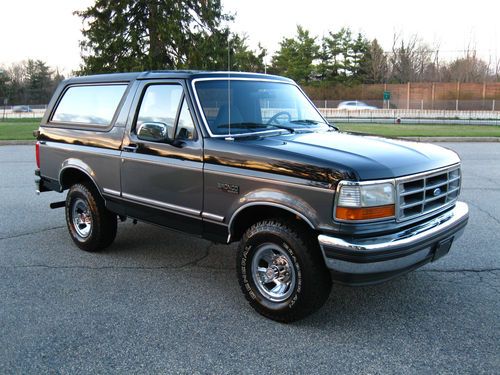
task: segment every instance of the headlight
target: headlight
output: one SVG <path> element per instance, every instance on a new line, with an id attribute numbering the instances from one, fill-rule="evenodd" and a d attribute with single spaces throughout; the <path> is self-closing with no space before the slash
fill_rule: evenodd
<path id="1" fill-rule="evenodd" d="M 370 220 L 394 217 L 395 213 L 394 187 L 394 183 L 390 182 L 378 183 L 362 183 L 342 181 L 339 186 L 335 209 L 335 218 L 339 220 L 348 221 Z"/>

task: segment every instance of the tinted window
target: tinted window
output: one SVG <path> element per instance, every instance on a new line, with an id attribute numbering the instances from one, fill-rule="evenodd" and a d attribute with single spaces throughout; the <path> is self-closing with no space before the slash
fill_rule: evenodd
<path id="1" fill-rule="evenodd" d="M 58 122 L 82 124 L 88 124 L 104 126 L 108 126 L 111 122 L 126 89 L 127 85 L 97 85 L 93 86 L 74 86 L 69 88 L 64 94 L 52 118 L 52 122 Z"/>
<path id="2" fill-rule="evenodd" d="M 194 133 L 195 129 L 193 121 L 189 109 L 186 99 L 184 99 L 182 105 L 181 111 L 179 115 L 179 119 L 177 128 L 176 133 L 176 138 L 183 139 L 194 139 Z"/>
<path id="3" fill-rule="evenodd" d="M 231 127 L 231 134 L 239 134 L 279 129 L 279 125 L 296 128 L 312 128 L 326 125 L 319 113 L 296 86 L 288 83 L 261 81 L 239 80 L 214 80 L 200 81 L 196 83 L 196 89 L 206 120 L 213 135 L 225 135 L 229 133 L 229 127 Z"/>
<path id="4" fill-rule="evenodd" d="M 181 85 L 172 84 L 170 85 L 152 85 L 148 86 L 144 95 L 139 112 L 136 125 L 136 128 L 143 123 L 148 122 L 159 122 L 167 125 L 169 138 L 173 138 L 174 134 L 175 122 L 183 90 Z"/>

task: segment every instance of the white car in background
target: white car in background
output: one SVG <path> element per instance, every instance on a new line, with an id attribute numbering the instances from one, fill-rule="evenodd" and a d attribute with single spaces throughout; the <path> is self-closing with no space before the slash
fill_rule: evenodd
<path id="1" fill-rule="evenodd" d="M 371 110 L 378 109 L 377 107 L 373 106 L 371 106 L 361 101 L 344 101 L 340 103 L 339 104 L 337 108 L 339 109 L 348 110 Z"/>

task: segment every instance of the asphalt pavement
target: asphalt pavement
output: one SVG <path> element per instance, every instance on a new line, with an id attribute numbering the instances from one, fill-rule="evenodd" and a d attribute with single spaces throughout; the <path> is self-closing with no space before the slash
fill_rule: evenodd
<path id="1" fill-rule="evenodd" d="M 455 149 L 463 159 L 463 200 L 470 205 L 470 221 L 463 237 L 454 244 L 449 255 L 412 273 L 378 286 L 354 288 L 335 285 L 325 306 L 317 313 L 297 323 L 286 325 L 265 319 L 251 309 L 240 291 L 235 274 L 235 246 L 214 245 L 207 241 L 145 224 L 120 223 L 115 243 L 102 254 L 85 253 L 74 246 L 67 232 L 63 209 L 49 210 L 48 203 L 63 199 L 65 195 L 53 193 L 34 194 L 34 146 L 0 146 L 0 373 L 224 373 L 425 374 L 500 373 L 500 146 L 496 143 L 445 143 L 445 147 Z"/>

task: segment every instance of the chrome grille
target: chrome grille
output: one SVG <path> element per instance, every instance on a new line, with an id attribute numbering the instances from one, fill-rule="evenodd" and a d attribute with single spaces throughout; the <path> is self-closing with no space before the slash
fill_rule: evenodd
<path id="1" fill-rule="evenodd" d="M 450 206 L 456 201 L 460 192 L 461 180 L 460 166 L 454 166 L 452 167 L 426 173 L 401 178 L 396 180 L 397 186 L 397 217 L 398 221 L 402 221 L 407 220 L 428 214 Z"/>

